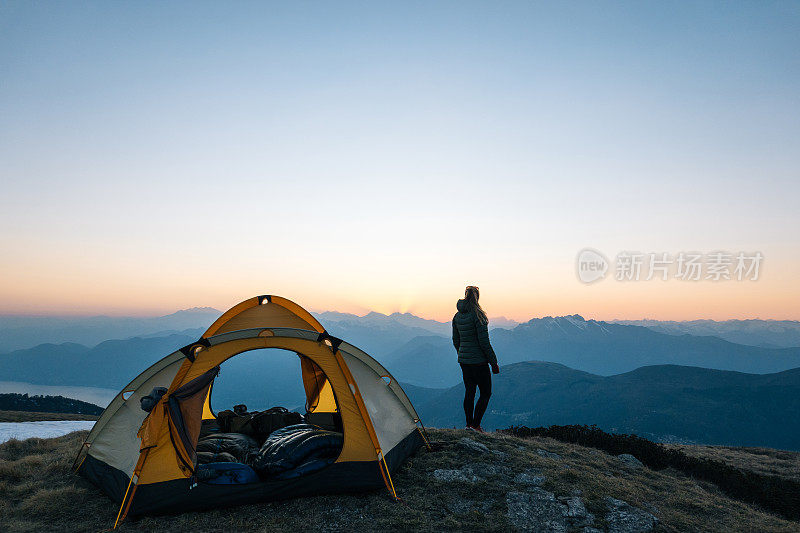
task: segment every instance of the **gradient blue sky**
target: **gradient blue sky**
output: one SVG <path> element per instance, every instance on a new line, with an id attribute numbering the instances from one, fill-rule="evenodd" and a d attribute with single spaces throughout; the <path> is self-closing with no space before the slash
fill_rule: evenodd
<path id="1" fill-rule="evenodd" d="M 224 308 L 256 293 L 282 294 L 314 309 L 405 311 L 445 319 L 465 284 L 479 284 L 489 313 L 517 318 L 576 312 L 599 318 L 800 318 L 800 210 L 800 2 L 521 2 L 352 3 L 8 2 L 0 5 L 0 251 L 0 313 L 151 314 L 200 304 Z M 760 251 L 766 256 L 760 281 L 751 283 L 603 282 L 586 287 L 575 279 L 574 256 L 587 245 L 605 252 Z"/>

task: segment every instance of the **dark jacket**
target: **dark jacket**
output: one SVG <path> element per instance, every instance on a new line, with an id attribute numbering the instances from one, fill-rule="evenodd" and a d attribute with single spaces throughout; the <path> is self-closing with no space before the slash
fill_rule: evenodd
<path id="1" fill-rule="evenodd" d="M 458 353 L 458 363 L 475 364 L 485 363 L 496 364 L 497 360 L 490 343 L 488 331 L 488 324 L 483 324 L 472 310 L 467 309 L 466 301 L 462 299 L 457 302 L 458 311 L 454 316 L 452 323 L 453 343 Z"/>

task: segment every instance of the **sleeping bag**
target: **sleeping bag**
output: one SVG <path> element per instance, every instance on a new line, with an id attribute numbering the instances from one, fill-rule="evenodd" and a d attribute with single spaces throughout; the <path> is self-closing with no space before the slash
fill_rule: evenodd
<path id="1" fill-rule="evenodd" d="M 254 483 L 260 481 L 258 476 L 254 470 L 246 464 L 236 463 L 222 462 L 224 463 L 213 463 L 200 465 L 196 470 L 195 474 L 198 481 L 213 484 L 239 484 Z"/>
<path id="2" fill-rule="evenodd" d="M 297 424 L 274 431 L 249 463 L 259 474 L 265 477 L 275 477 L 287 479 L 315 471 L 333 462 L 340 452 L 343 445 L 343 433 L 321 430 L 307 424 Z"/>
<path id="3" fill-rule="evenodd" d="M 247 435 L 235 433 L 217 433 L 209 435 L 203 436 L 198 442 L 196 449 L 199 463 L 213 462 L 235 462 L 246 463 L 247 458 L 258 450 L 258 443 L 251 437 Z M 227 457 L 231 457 L 230 461 Z"/>
<path id="4" fill-rule="evenodd" d="M 239 462 L 237 458 L 230 454 L 226 452 L 197 452 L 197 464 L 204 464 L 225 462 L 232 463 Z"/>

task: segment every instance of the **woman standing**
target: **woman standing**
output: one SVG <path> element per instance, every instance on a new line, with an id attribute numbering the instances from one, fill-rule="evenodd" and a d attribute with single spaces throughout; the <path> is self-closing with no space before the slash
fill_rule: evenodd
<path id="1" fill-rule="evenodd" d="M 465 292 L 465 298 L 457 301 L 457 312 L 452 320 L 453 343 L 458 353 L 458 361 L 461 367 L 465 389 L 464 407 L 467 428 L 483 432 L 480 424 L 487 407 L 491 393 L 491 375 L 489 369 L 495 374 L 500 373 L 496 357 L 489 340 L 488 329 L 488 318 L 479 304 L 479 288 L 474 286 L 467 286 Z M 479 400 L 475 403 L 476 386 L 480 391 Z"/>

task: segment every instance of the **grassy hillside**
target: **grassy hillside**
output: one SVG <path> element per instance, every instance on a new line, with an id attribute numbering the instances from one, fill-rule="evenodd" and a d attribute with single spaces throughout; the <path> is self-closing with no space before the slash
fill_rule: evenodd
<path id="1" fill-rule="evenodd" d="M 677 449 L 690 456 L 705 459 L 715 460 L 736 465 L 740 468 L 762 474 L 782 477 L 789 479 L 800 480 L 800 453 L 766 448 L 691 445 L 669 445 L 668 447 Z"/>
<path id="2" fill-rule="evenodd" d="M 382 491 L 357 495 L 329 495 L 163 517 L 147 517 L 125 523 L 121 531 L 216 531 L 239 530 L 282 531 L 330 530 L 421 530 L 432 531 L 469 529 L 496 531 L 561 527 L 576 528 L 590 525 L 601 530 L 625 531 L 624 522 L 654 527 L 654 531 L 732 531 L 797 531 L 798 525 L 723 495 L 712 485 L 699 482 L 670 470 L 656 472 L 643 467 L 630 466 L 618 458 L 599 451 L 542 438 L 523 439 L 497 434 L 485 435 L 453 430 L 432 430 L 430 436 L 441 444 L 436 452 L 420 451 L 392 477 L 404 503 L 395 503 Z M 0 511 L 6 531 L 100 531 L 112 526 L 118 507 L 90 485 L 68 472 L 85 433 L 74 433 L 57 439 L 13 441 L 0 445 Z"/>

